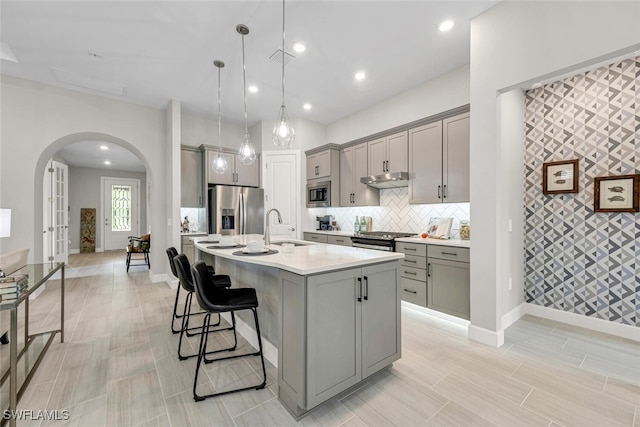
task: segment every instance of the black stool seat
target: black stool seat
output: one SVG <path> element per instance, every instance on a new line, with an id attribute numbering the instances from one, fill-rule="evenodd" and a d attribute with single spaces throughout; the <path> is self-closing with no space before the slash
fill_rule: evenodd
<path id="1" fill-rule="evenodd" d="M 258 301 L 255 288 L 228 288 L 212 286 L 212 278 L 207 274 L 205 262 L 199 261 L 192 266 L 196 297 L 201 308 L 208 312 L 204 317 L 203 322 L 193 387 L 194 401 L 201 401 L 207 398 L 249 389 L 263 389 L 266 384 L 266 371 L 263 354 L 259 322 L 257 313 Z M 210 394 L 202 396 L 197 394 L 198 374 L 202 362 L 209 363 L 241 357 L 259 355 L 261 359 L 263 376 L 262 382 L 258 384 Z M 259 350 L 253 353 L 234 355 L 212 359 L 207 359 L 205 355 L 223 351 L 232 351 L 228 349 L 223 349 L 207 352 L 208 331 L 210 327 L 209 320 L 212 313 L 230 312 L 232 320 L 234 337 L 233 351 L 237 344 L 235 325 L 235 311 L 252 310 L 255 324 Z"/>

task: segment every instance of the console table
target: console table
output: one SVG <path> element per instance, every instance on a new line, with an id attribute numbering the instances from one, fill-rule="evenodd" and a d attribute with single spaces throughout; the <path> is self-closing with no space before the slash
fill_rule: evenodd
<path id="1" fill-rule="evenodd" d="M 6 393 L 0 393 L 1 404 L 0 408 L 15 412 L 18 403 L 56 334 L 60 332 L 60 340 L 64 343 L 64 263 L 29 264 L 11 274 L 28 274 L 28 287 L 23 291 L 18 299 L 7 301 L 0 301 L 0 311 L 8 310 L 10 314 L 9 343 L 9 367 L 1 372 L 0 383 L 0 389 L 4 389 L 7 378 L 9 379 L 9 389 L 8 404 L 2 397 L 6 397 Z M 48 281 L 56 272 L 60 272 L 60 328 L 34 334 L 29 334 L 29 297 Z M 24 302 L 24 342 L 22 348 L 18 352 L 18 307 Z M 0 413 L 0 426 L 5 425 L 8 420 L 11 427 L 16 426 L 16 420 L 13 416 L 6 420 Z"/>

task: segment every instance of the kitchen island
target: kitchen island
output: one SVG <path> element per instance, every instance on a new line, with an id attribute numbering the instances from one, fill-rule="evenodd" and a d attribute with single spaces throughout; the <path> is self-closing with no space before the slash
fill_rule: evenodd
<path id="1" fill-rule="evenodd" d="M 386 367 L 401 357 L 400 312 L 400 261 L 404 254 L 298 241 L 293 253 L 284 253 L 276 240 L 268 248 L 279 252 L 269 255 L 239 255 L 240 248 L 220 249 L 199 239 L 194 239 L 198 257 L 216 268 L 217 274 L 230 274 L 234 287 L 256 287 L 260 306 L 258 310 L 266 358 L 278 367 L 278 390 L 280 401 L 298 419 L 318 405 L 355 386 L 374 373 Z M 255 345 L 255 332 L 246 330 L 253 323 L 240 312 L 239 332 Z M 240 236 L 239 244 L 243 244 L 260 236 Z"/>

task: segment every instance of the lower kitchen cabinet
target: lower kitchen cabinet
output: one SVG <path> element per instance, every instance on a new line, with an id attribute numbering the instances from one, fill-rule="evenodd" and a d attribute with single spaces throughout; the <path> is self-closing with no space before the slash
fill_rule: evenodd
<path id="1" fill-rule="evenodd" d="M 346 246 L 352 246 L 352 242 L 350 237 L 348 236 L 341 236 L 327 235 L 327 243 L 332 244 Z"/>
<path id="2" fill-rule="evenodd" d="M 432 246 L 429 245 L 427 270 L 428 276 L 427 296 L 428 308 L 469 320 L 470 316 L 470 282 L 469 249 L 461 248 L 448 248 L 441 246 L 433 247 L 437 257 L 431 257 Z"/>
<path id="3" fill-rule="evenodd" d="M 427 307 L 427 278 L 426 276 L 427 260 L 426 256 L 427 252 L 427 245 L 420 244 L 401 242 L 396 243 L 396 252 L 401 252 L 405 254 L 405 258 L 401 262 L 401 296 L 402 300 L 425 307 Z"/>
<path id="4" fill-rule="evenodd" d="M 279 396 L 281 400 L 295 416 L 299 416 L 351 387 L 400 358 L 401 354 L 401 316 L 399 289 L 399 261 L 395 261 L 304 277 L 288 272 L 281 272 L 281 289 L 282 307 L 278 357 L 278 374 Z"/>
<path id="5" fill-rule="evenodd" d="M 190 264 L 194 263 L 196 259 L 195 258 L 195 247 L 193 243 L 189 238 L 196 237 L 193 235 L 181 235 L 181 253 L 185 254 L 189 260 Z"/>
<path id="6" fill-rule="evenodd" d="M 311 241 L 321 243 L 328 243 L 328 237 L 326 234 L 316 233 L 304 232 L 303 235 L 303 240 L 307 241 Z"/>

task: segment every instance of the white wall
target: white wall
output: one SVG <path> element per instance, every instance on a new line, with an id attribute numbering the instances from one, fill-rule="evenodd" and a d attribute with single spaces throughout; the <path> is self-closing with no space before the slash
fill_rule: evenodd
<path id="1" fill-rule="evenodd" d="M 147 193 L 148 222 L 159 248 L 166 244 L 168 231 L 165 199 L 168 186 L 173 185 L 167 178 L 165 158 L 167 154 L 164 111 L 45 85 L 3 75 L 0 80 L 1 96 L 0 169 L 3 177 L 0 189 L 0 206 L 13 208 L 12 237 L 3 239 L 0 251 L 4 252 L 22 247 L 31 247 L 29 262 L 42 262 L 42 185 L 45 163 L 64 146 L 77 141 L 97 138 L 120 145 L 130 150 L 141 159 L 147 170 L 147 186 L 153 190 Z M 163 249 L 151 252 L 151 262 L 153 273 L 164 273 L 168 267 Z"/>
<path id="2" fill-rule="evenodd" d="M 443 112 L 469 103 L 469 65 L 466 65 L 420 85 L 371 107 L 328 125 L 326 135 L 326 143 L 342 144 L 398 126 Z"/>
<path id="3" fill-rule="evenodd" d="M 181 144 L 198 147 L 202 144 L 214 146 L 218 146 L 218 127 L 217 116 L 211 118 L 192 115 L 182 112 L 181 115 Z M 244 126 L 239 126 L 235 124 L 221 121 L 221 144 L 223 148 L 238 149 L 240 146 L 244 132 Z M 257 151 L 261 151 L 259 146 L 255 146 Z"/>
<path id="4" fill-rule="evenodd" d="M 503 291 L 509 275 L 502 253 L 521 254 L 523 242 L 509 236 L 506 230 L 505 218 L 518 218 L 522 216 L 522 205 L 509 200 L 510 192 L 502 193 L 501 180 L 508 179 L 520 180 L 522 172 L 505 168 L 505 162 L 524 162 L 517 150 L 507 148 L 514 133 L 504 131 L 506 121 L 522 116 L 523 104 L 516 108 L 509 98 L 499 97 L 499 93 L 546 78 L 603 61 L 640 48 L 640 2 L 535 2 L 503 2 L 473 20 L 471 26 L 471 59 L 470 80 L 471 120 L 471 220 L 473 227 L 473 240 L 482 242 L 482 250 L 471 253 L 471 316 L 470 337 L 494 345 L 500 345 L 502 338 L 502 317 L 514 303 L 510 297 L 504 298 Z"/>
<path id="5" fill-rule="evenodd" d="M 140 201 L 140 235 L 147 231 L 146 193 L 146 173 L 117 171 L 69 166 L 69 185 L 68 189 L 70 210 L 69 215 L 69 236 L 71 253 L 77 253 L 80 249 L 80 208 L 96 208 L 96 221 L 100 220 L 101 192 L 101 177 L 110 177 L 140 179 L 139 197 Z M 96 228 L 96 249 L 102 249 L 104 227 L 97 221 Z"/>

